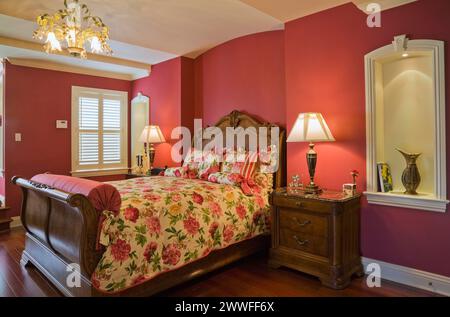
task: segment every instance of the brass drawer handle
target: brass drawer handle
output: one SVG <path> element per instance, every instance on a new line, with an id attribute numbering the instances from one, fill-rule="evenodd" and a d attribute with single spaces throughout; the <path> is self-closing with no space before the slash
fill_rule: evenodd
<path id="1" fill-rule="evenodd" d="M 298 245 L 303 246 L 307 245 L 309 242 L 309 240 L 303 240 L 299 238 L 295 235 L 293 237 L 295 241 L 296 241 Z"/>
<path id="2" fill-rule="evenodd" d="M 300 222 L 295 216 L 293 219 L 299 226 L 303 227 L 307 225 L 311 224 L 311 221 L 310 220 L 306 220 L 302 222 Z"/>
<path id="3" fill-rule="evenodd" d="M 299 201 L 295 202 L 295 205 L 298 207 L 302 207 L 303 205 L 303 203 Z"/>

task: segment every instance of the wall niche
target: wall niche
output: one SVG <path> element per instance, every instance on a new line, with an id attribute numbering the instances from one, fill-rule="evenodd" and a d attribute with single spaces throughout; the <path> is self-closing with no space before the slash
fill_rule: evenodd
<path id="1" fill-rule="evenodd" d="M 410 40 L 404 35 L 394 37 L 394 42 L 365 55 L 366 84 L 367 162 L 367 189 L 365 193 L 369 203 L 441 212 L 445 212 L 448 202 L 446 195 L 446 167 L 445 120 L 444 42 L 432 40 Z M 421 178 L 416 194 L 407 193 L 402 180 L 402 174 L 406 167 L 405 159 L 398 149 L 411 153 L 421 153 L 416 162 Z M 378 168 L 379 163 L 386 163 L 389 167 L 392 178 L 392 188 L 384 189 Z"/>

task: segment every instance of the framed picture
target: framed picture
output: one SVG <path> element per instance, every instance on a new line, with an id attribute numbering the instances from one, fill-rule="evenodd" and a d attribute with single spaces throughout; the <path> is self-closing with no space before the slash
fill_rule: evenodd
<path id="1" fill-rule="evenodd" d="M 389 192 L 393 190 L 393 184 L 391 172 L 389 165 L 386 163 L 377 163 L 379 183 L 381 191 L 382 192 Z"/>
<path id="2" fill-rule="evenodd" d="M 356 193 L 356 184 L 350 183 L 346 183 L 348 184 L 343 184 L 343 192 L 345 196 L 354 196 Z"/>

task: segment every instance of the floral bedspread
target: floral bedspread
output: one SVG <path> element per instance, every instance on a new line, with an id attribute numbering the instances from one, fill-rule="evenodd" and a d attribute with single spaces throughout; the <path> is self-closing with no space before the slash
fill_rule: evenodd
<path id="1" fill-rule="evenodd" d="M 163 272 L 173 270 L 207 255 L 212 251 L 255 236 L 267 232 L 270 219 L 270 210 L 267 190 L 258 195 L 246 196 L 238 186 L 218 184 L 200 180 L 157 176 L 113 182 L 108 182 L 119 190 L 122 198 L 122 207 L 118 215 L 105 211 L 106 217 L 100 235 L 100 243 L 107 247 L 92 277 L 93 286 L 102 291 L 116 292 L 143 282 Z"/>

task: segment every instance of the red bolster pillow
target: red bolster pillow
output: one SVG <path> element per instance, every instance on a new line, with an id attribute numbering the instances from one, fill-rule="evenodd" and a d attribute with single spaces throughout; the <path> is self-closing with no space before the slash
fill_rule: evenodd
<path id="1" fill-rule="evenodd" d="M 120 211 L 121 203 L 121 197 L 118 191 L 114 186 L 100 182 L 91 180 L 67 176 L 50 174 L 39 174 L 34 176 L 31 180 L 36 182 L 41 183 L 62 191 L 75 194 L 82 194 L 86 196 L 98 212 L 101 212 L 107 210 L 117 213 Z"/>

